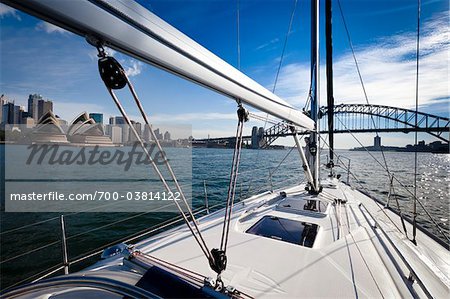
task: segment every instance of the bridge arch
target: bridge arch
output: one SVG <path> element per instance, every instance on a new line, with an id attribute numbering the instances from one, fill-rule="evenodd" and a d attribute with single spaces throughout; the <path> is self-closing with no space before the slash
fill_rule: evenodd
<path id="1" fill-rule="evenodd" d="M 340 104 L 334 106 L 334 133 L 347 133 L 350 131 L 356 133 L 385 132 L 401 132 L 405 133 L 418 131 L 427 133 L 448 144 L 450 139 L 443 136 L 445 133 L 450 134 L 450 119 L 448 118 L 421 112 L 417 112 L 417 127 L 415 124 L 416 111 L 412 110 L 381 105 L 353 104 Z M 263 148 L 270 146 L 274 141 L 280 137 L 293 135 L 284 121 L 267 128 L 264 132 L 263 139 L 259 144 Z M 324 106 L 319 109 L 319 117 L 321 133 L 328 133 L 327 126 L 327 107 Z M 236 137 L 219 137 L 221 138 L 199 139 L 195 141 L 207 143 L 233 143 Z M 243 138 L 247 140 L 251 140 L 252 136 L 244 136 Z M 372 116 L 375 123 L 375 128 L 372 121 Z M 308 132 L 303 132 L 299 134 L 308 134 Z"/>
<path id="2" fill-rule="evenodd" d="M 415 124 L 416 111 L 397 107 L 393 107 L 381 105 L 353 104 L 340 104 L 334 106 L 335 124 L 335 133 L 344 133 L 350 130 L 353 132 L 405 132 L 403 133 L 418 131 L 427 133 L 447 143 L 450 141 L 442 135 L 449 132 L 450 126 L 450 119 L 448 118 L 421 112 L 417 112 L 417 127 Z M 320 107 L 321 128 L 326 128 L 326 122 L 328 107 Z M 375 122 L 375 127 L 373 126 L 372 117 Z M 345 117 L 340 117 L 341 114 Z M 323 130 L 324 133 L 328 131 Z"/>

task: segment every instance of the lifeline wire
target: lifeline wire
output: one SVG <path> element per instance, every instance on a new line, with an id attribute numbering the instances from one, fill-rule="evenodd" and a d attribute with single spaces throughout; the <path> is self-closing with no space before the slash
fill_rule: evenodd
<path id="1" fill-rule="evenodd" d="M 443 231 L 439 225 L 434 219 L 432 216 L 423 204 L 418 198 L 414 196 L 414 193 L 409 190 L 396 176 L 392 176 L 395 181 L 401 186 L 403 187 L 405 191 L 415 198 L 416 202 L 420 205 L 437 229 L 446 240 L 450 243 L 450 238 Z M 385 170 L 384 165 L 365 147 L 353 133 L 351 130 L 350 131 L 338 116 L 337 119 L 346 130 L 346 131 L 350 133 L 353 138 L 358 142 L 361 147 L 363 147 L 370 156 Z"/>
<path id="2" fill-rule="evenodd" d="M 366 190 L 367 193 L 370 193 L 368 189 L 364 186 L 362 185 L 360 181 L 348 167 L 341 163 L 341 167 L 348 171 L 348 173 L 352 175 L 355 180 L 359 184 L 361 188 Z M 398 208 L 402 224 L 405 235 L 407 236 L 407 232 L 404 220 L 403 214 L 400 207 L 398 199 L 396 196 L 394 196 L 397 204 L 397 208 Z M 329 147 L 329 145 L 326 140 L 322 137 L 320 136 L 324 143 Z M 395 223 L 391 220 L 391 221 L 397 229 L 401 232 L 401 231 Z M 390 219 L 391 219 L 382 208 L 380 208 L 386 216 Z M 340 162 L 339 157 L 340 156 L 336 155 L 338 158 L 337 163 L 339 163 Z M 391 182 L 394 178 L 394 176 L 391 176 Z M 365 147 L 364 148 L 367 150 Z M 345 192 L 344 195 L 345 197 Z M 379 207 L 378 203 L 377 204 Z"/>

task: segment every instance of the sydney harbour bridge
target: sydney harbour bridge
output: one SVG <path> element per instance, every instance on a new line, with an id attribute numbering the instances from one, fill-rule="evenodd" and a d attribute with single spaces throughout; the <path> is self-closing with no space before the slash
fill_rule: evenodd
<path id="1" fill-rule="evenodd" d="M 401 132 L 405 133 L 414 132 L 424 132 L 429 134 L 448 145 L 449 141 L 450 120 L 449 118 L 402 108 L 379 105 L 355 104 L 342 104 L 334 106 L 334 128 L 333 132 L 338 134 L 347 133 L 394 132 Z M 259 132 L 262 142 L 260 142 L 261 148 L 268 148 L 277 138 L 292 135 L 288 127 L 285 123 L 278 123 L 266 129 L 262 132 Z M 196 142 L 204 142 L 214 144 L 222 144 L 235 141 L 235 137 L 218 137 L 220 138 L 197 139 Z M 320 120 L 320 128 L 324 128 L 321 133 L 328 133 L 327 129 L 327 107 L 321 107 L 319 114 Z M 251 140 L 252 136 L 244 136 L 244 140 Z M 306 134 L 304 131 L 297 134 Z M 417 116 L 417 126 L 416 123 L 416 114 Z"/>

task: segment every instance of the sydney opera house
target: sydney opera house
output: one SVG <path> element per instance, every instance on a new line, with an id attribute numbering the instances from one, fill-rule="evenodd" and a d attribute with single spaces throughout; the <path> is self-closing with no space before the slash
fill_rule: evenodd
<path id="1" fill-rule="evenodd" d="M 30 137 L 32 142 L 37 143 L 52 143 L 78 145 L 89 145 L 112 146 L 113 144 L 109 136 L 105 135 L 103 124 L 97 123 L 85 112 L 80 114 L 70 123 L 66 132 L 62 127 L 59 118 L 51 111 L 46 112 L 39 120 Z"/>
<path id="2" fill-rule="evenodd" d="M 79 115 L 71 122 L 68 130 L 67 135 L 68 140 L 72 143 L 92 145 L 113 145 L 110 137 L 105 135 L 103 124 L 96 123 L 94 119 L 89 117 L 89 116 L 85 111 Z"/>
<path id="3" fill-rule="evenodd" d="M 39 120 L 31 135 L 31 141 L 38 143 L 68 143 L 66 134 L 62 128 L 60 124 L 58 119 L 52 111 L 49 111 L 43 115 Z"/>

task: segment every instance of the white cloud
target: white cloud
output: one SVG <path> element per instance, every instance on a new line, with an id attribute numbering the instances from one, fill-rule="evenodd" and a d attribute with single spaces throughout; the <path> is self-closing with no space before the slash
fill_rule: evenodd
<path id="1" fill-rule="evenodd" d="M 72 34 L 68 31 L 67 31 L 64 29 L 57 26 L 44 21 L 39 21 L 41 22 L 38 22 L 35 28 L 35 29 L 40 31 L 44 31 L 49 34 L 55 33 L 64 34 Z"/>
<path id="2" fill-rule="evenodd" d="M 10 7 L 2 3 L 0 3 L 0 19 L 9 15 L 15 18 L 20 21 L 21 19 L 20 15 L 18 14 L 16 9 Z"/>
<path id="3" fill-rule="evenodd" d="M 268 47 L 273 45 L 279 42 L 279 38 L 275 38 L 266 43 L 262 44 L 255 49 L 257 50 L 261 50 Z"/>
<path id="4" fill-rule="evenodd" d="M 140 74 L 143 68 L 144 64 L 141 62 L 134 59 L 129 59 L 124 67 L 126 75 L 129 77 L 131 77 L 136 76 Z"/>
<path id="5" fill-rule="evenodd" d="M 114 57 L 118 60 L 124 69 L 127 76 L 130 77 L 136 76 L 140 74 L 144 68 L 144 63 L 135 59 L 131 58 L 125 58 L 126 56 L 110 48 L 106 47 L 105 46 L 105 50 L 107 54 L 108 55 Z M 93 60 L 97 60 L 98 58 L 98 52 L 96 49 L 92 49 L 92 50 L 88 52 L 88 56 Z"/>
<path id="6" fill-rule="evenodd" d="M 414 31 L 383 38 L 370 45 L 361 47 L 356 49 L 356 54 L 370 103 L 408 108 L 414 107 L 415 101 L 415 80 L 416 62 L 415 57 L 416 41 Z M 419 95 L 419 105 L 431 105 L 439 102 L 444 103 L 449 101 L 448 86 L 448 74 L 450 42 L 447 20 L 447 14 L 439 16 L 424 24 L 421 36 L 420 60 Z M 334 59 L 334 86 L 336 103 L 365 103 L 364 94 L 359 80 L 351 52 Z M 306 101 L 309 89 L 309 65 L 296 63 L 288 65 L 282 69 L 277 87 L 277 93 L 292 104 L 302 107 Z M 322 83 L 321 88 L 322 99 L 325 99 L 326 91 L 325 68 L 321 67 L 321 74 Z"/>

